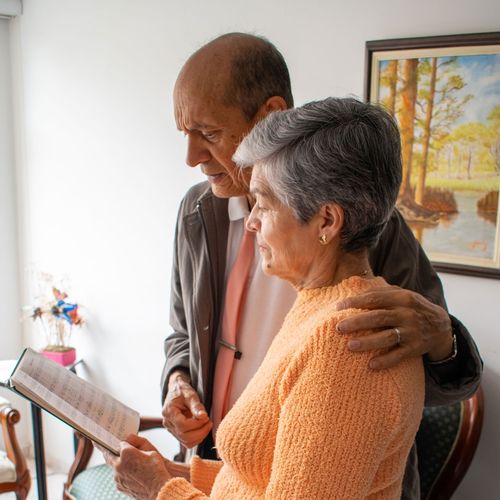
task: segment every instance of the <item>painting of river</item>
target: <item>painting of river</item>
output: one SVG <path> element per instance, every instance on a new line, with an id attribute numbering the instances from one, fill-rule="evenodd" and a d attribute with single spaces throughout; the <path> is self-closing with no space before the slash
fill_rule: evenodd
<path id="1" fill-rule="evenodd" d="M 409 223 L 414 233 L 429 255 L 433 256 L 434 260 L 448 261 L 457 259 L 461 261 L 472 259 L 473 263 L 479 259 L 486 262 L 493 261 L 497 252 L 498 238 L 496 223 L 496 217 L 486 217 L 478 215 L 477 208 L 477 202 L 481 199 L 482 193 L 471 191 L 455 192 L 458 209 L 458 213 L 442 217 L 439 224 Z"/>
<path id="2" fill-rule="evenodd" d="M 402 182 L 398 197 L 397 206 L 431 260 L 442 270 L 459 272 L 468 266 L 477 273 L 500 278 L 500 222 L 498 217 L 500 182 L 500 32 L 489 37 L 496 42 L 481 46 L 418 48 L 414 38 L 410 49 L 401 49 L 403 40 L 398 40 L 394 50 L 369 51 L 372 60 L 368 98 L 383 105 L 396 118 L 401 134 L 402 162 Z"/>

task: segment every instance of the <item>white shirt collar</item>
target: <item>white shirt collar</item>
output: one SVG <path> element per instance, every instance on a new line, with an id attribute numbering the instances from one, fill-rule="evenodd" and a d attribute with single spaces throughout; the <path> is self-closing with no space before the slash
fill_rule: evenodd
<path id="1" fill-rule="evenodd" d="M 228 213 L 230 221 L 235 221 L 246 218 L 250 213 L 248 206 L 248 201 L 245 195 L 240 197 L 230 197 L 228 201 Z"/>

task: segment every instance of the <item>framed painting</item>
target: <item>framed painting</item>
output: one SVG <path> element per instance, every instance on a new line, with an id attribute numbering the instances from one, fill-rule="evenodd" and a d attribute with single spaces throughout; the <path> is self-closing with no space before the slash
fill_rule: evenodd
<path id="1" fill-rule="evenodd" d="M 499 216 L 500 164 L 500 32 L 489 33 L 370 41 L 366 43 L 366 66 L 365 97 L 368 101 L 381 103 L 396 117 L 401 133 L 403 168 L 403 178 L 397 204 L 400 210 L 437 270 L 484 277 L 500 278 L 500 223 Z"/>

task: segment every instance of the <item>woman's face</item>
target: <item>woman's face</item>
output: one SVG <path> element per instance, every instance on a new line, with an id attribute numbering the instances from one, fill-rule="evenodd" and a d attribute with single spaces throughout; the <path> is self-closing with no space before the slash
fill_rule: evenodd
<path id="1" fill-rule="evenodd" d="M 318 242 L 318 226 L 314 217 L 308 224 L 301 224 L 290 209 L 277 200 L 270 186 L 260 172 L 260 168 L 257 164 L 253 170 L 250 186 L 250 191 L 255 199 L 255 204 L 247 222 L 247 229 L 256 233 L 259 250 L 263 260 L 262 265 L 263 271 L 267 274 L 277 276 L 290 282 L 294 285 L 300 285 L 310 273 L 312 265 L 321 246 Z"/>

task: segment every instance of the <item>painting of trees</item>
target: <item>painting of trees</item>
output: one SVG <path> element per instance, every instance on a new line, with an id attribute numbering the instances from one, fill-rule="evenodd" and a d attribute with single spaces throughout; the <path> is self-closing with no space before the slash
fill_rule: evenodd
<path id="1" fill-rule="evenodd" d="M 500 173 L 500 104 L 492 109 L 491 113 L 487 116 L 488 136 L 488 146 L 490 150 L 492 156 L 494 160 L 494 165 L 496 172 Z"/>
<path id="2" fill-rule="evenodd" d="M 391 60 L 387 62 L 387 67 L 381 75 L 381 83 L 388 88 L 388 96 L 384 99 L 383 103 L 385 106 L 391 113 L 393 115 L 395 114 L 396 92 L 397 82 L 398 60 Z"/>
<path id="3" fill-rule="evenodd" d="M 436 90 L 437 68 L 437 57 L 432 57 L 429 63 L 424 62 L 422 66 L 425 68 L 430 65 L 428 89 L 421 89 L 421 96 L 423 101 L 424 117 L 422 124 L 423 131 L 422 138 L 422 155 L 417 170 L 417 178 L 415 190 L 415 202 L 420 205 L 423 204 L 425 185 L 426 172 L 427 168 L 429 147 L 431 135 L 431 128 Z"/>
<path id="4" fill-rule="evenodd" d="M 490 266 L 498 270 L 494 277 L 500 277 L 500 221 L 498 216 L 500 181 L 500 34 L 498 34 L 498 46 L 461 51 L 448 49 L 401 49 L 403 40 L 397 40 L 394 49 L 385 41 L 367 42 L 375 44 L 373 51 L 368 53 L 373 60 L 367 94 L 372 101 L 380 102 L 395 117 L 400 129 L 402 153 L 402 177 L 397 206 L 425 249 L 437 259 L 475 266 Z M 419 46 L 419 39 L 409 39 L 413 45 Z"/>
<path id="5" fill-rule="evenodd" d="M 415 124 L 415 109 L 417 93 L 417 75 L 418 59 L 408 59 L 403 61 L 402 68 L 402 84 L 399 96 L 401 103 L 401 107 L 398 113 L 401 134 L 402 156 L 402 162 L 403 168 L 402 181 L 399 196 L 404 200 L 410 196 L 410 177 L 412 164 L 413 148 L 413 144 L 415 136 L 414 128 Z"/>
<path id="6" fill-rule="evenodd" d="M 449 140 L 453 127 L 462 116 L 466 105 L 474 96 L 469 94 L 458 93 L 467 85 L 462 76 L 457 72 L 459 64 L 456 57 L 442 58 L 432 57 L 389 61 L 381 74 L 380 88 L 388 87 L 385 97 L 381 100 L 398 120 L 401 133 L 403 170 L 399 201 L 408 217 L 418 220 L 427 219 L 431 221 L 436 220 L 436 213 L 428 210 L 425 201 L 427 173 L 431 167 L 429 154 L 435 140 L 439 149 L 443 141 Z M 455 139 L 464 143 L 465 137 L 458 138 L 455 131 Z M 472 153 L 472 145 L 469 140 L 469 158 Z"/>

